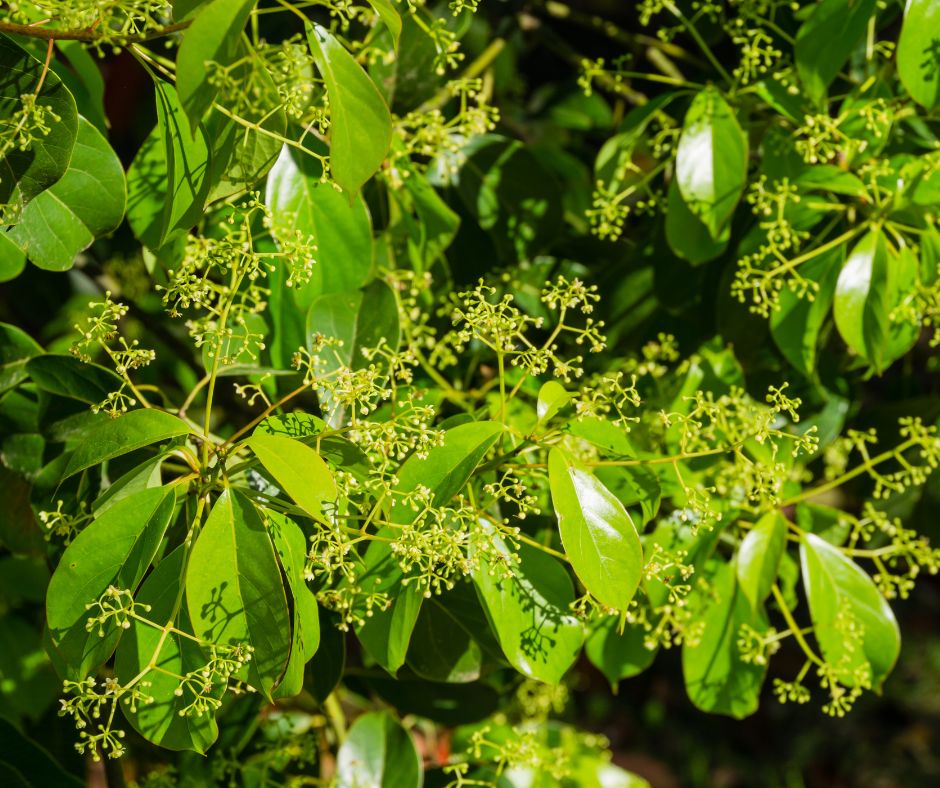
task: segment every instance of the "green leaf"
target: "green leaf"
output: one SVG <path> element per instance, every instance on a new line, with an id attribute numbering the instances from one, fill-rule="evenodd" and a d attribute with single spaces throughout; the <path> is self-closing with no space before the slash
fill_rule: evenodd
<path id="1" fill-rule="evenodd" d="M 702 621 L 700 638 L 694 643 L 684 642 L 682 649 L 683 674 L 688 695 L 695 706 L 706 712 L 727 715 L 740 719 L 750 715 L 758 708 L 761 687 L 766 673 L 766 667 L 742 661 L 737 644 L 741 627 L 746 624 L 762 634 L 768 630 L 764 611 L 755 614 L 748 600 L 737 586 L 735 574 L 731 564 L 721 563 L 710 579 L 711 588 L 694 592 L 690 601 L 696 620 Z"/>
<path id="2" fill-rule="evenodd" d="M 189 614 L 196 635 L 210 642 L 229 645 L 246 645 L 253 648 L 252 658 L 248 665 L 249 682 L 268 697 L 281 678 L 291 652 L 291 623 L 287 600 L 275 551 L 264 523 L 252 502 L 236 491 L 227 489 L 216 501 L 193 547 L 186 575 L 186 592 Z"/>
<path id="3" fill-rule="evenodd" d="M 163 411 L 152 409 L 139 409 L 128 413 L 118 418 L 103 422 L 96 430 L 92 438 L 80 444 L 75 450 L 67 462 L 62 478 L 67 478 L 79 472 L 108 460 L 146 446 L 189 433 L 191 428 L 178 417 Z"/>
<path id="4" fill-rule="evenodd" d="M 537 416 L 540 424 L 546 423 L 564 407 L 571 400 L 571 394 L 559 383 L 555 381 L 548 381 L 540 388 L 537 400 Z"/>
<path id="5" fill-rule="evenodd" d="M 798 31 L 795 46 L 795 55 L 797 70 L 806 92 L 814 102 L 819 103 L 824 99 L 827 89 L 847 61 L 853 50 L 865 34 L 869 20 L 877 5 L 876 0 L 823 0 L 815 8 L 810 16 Z"/>
<path id="6" fill-rule="evenodd" d="M 812 259 L 800 266 L 800 276 L 819 285 L 812 300 L 800 297 L 789 288 L 784 288 L 780 293 L 780 308 L 772 313 L 770 323 L 772 335 L 776 344 L 788 362 L 808 376 L 815 373 L 817 345 L 821 328 L 832 304 L 837 282 L 845 257 L 845 246 L 839 246 Z"/>
<path id="7" fill-rule="evenodd" d="M 110 393 L 119 389 L 122 384 L 121 379 L 111 371 L 98 365 L 86 363 L 71 355 L 57 354 L 42 354 L 30 359 L 26 365 L 26 372 L 37 387 L 50 393 L 95 405 L 102 403 Z"/>
<path id="8" fill-rule="evenodd" d="M 392 137 L 391 115 L 385 101 L 371 79 L 340 42 L 325 28 L 307 23 L 306 30 L 310 50 L 326 84 L 330 107 L 330 171 L 335 182 L 351 196 L 357 194 L 366 181 L 379 169 L 389 149 Z"/>
<path id="9" fill-rule="evenodd" d="M 336 769 L 336 788 L 419 788 L 423 783 L 423 769 L 412 738 L 404 728 L 386 712 L 370 712 L 359 717 L 349 730 L 337 754 Z"/>
<path id="10" fill-rule="evenodd" d="M 314 449 L 298 440 L 256 431 L 247 442 L 280 487 L 303 509 L 313 518 L 326 521 L 336 505 L 337 489 L 332 473 L 324 461 Z"/>
<path id="11" fill-rule="evenodd" d="M 940 101 L 940 7 L 934 0 L 907 0 L 903 24 L 897 46 L 897 63 L 898 75 L 911 97 L 928 110 L 936 108 Z"/>
<path id="12" fill-rule="evenodd" d="M 801 547 L 802 573 L 816 639 L 826 661 L 834 670 L 840 681 L 851 687 L 858 683 L 858 671 L 869 668 L 872 687 L 879 692 L 885 678 L 892 671 L 900 651 L 900 633 L 892 610 L 867 573 L 836 547 L 815 534 L 808 533 L 803 536 Z"/>
<path id="13" fill-rule="evenodd" d="M 122 590 L 135 591 L 154 557 L 169 523 L 175 504 L 174 492 L 165 488 L 153 488 L 136 493 L 115 504 L 78 534 L 65 551 L 50 581 L 46 599 L 47 623 L 57 658 L 69 678 L 77 679 L 86 676 L 110 656 L 121 633 L 113 620 L 104 627 L 104 636 L 99 636 L 98 626 L 86 631 L 86 622 L 94 612 L 85 607 L 95 602 L 112 586 Z"/>
<path id="14" fill-rule="evenodd" d="M 192 690 L 186 687 L 180 696 L 176 694 L 181 682 L 177 677 L 201 670 L 209 661 L 199 644 L 190 637 L 174 631 L 165 632 L 135 619 L 118 647 L 115 659 L 115 671 L 120 682 L 126 684 L 152 664 L 161 669 L 146 671 L 147 694 L 153 698 L 152 702 L 121 706 L 121 710 L 132 726 L 148 741 L 170 750 L 193 750 L 203 754 L 219 735 L 214 714 L 180 714 L 195 699 Z M 182 577 L 186 562 L 186 548 L 181 546 L 164 558 L 143 584 L 136 598 L 139 603 L 150 605 L 149 617 L 156 622 L 173 622 L 175 628 L 191 635 L 193 631 L 185 607 L 179 607 Z M 221 688 L 215 687 L 212 694 L 218 696 Z"/>
<path id="15" fill-rule="evenodd" d="M 378 592 L 394 592 L 390 607 L 375 611 L 357 630 L 357 636 L 371 656 L 390 673 L 395 674 L 405 661 L 411 636 L 420 611 L 423 597 L 415 584 L 401 586 L 403 575 L 396 556 L 392 552 L 387 542 L 373 540 L 364 557 L 366 570 L 357 582 Z M 461 490 L 485 455 L 496 442 L 503 428 L 496 422 L 469 422 L 445 431 L 443 445 L 432 448 L 424 458 L 412 454 L 402 465 L 397 474 L 398 480 L 396 491 L 407 494 L 422 485 L 432 490 L 432 506 L 443 506 Z M 413 522 L 418 513 L 407 506 L 397 506 L 393 511 L 394 522 L 406 525 Z M 396 529 L 386 528 L 379 534 L 389 539 L 396 533 Z"/>
<path id="16" fill-rule="evenodd" d="M 285 576 L 292 601 L 292 639 L 290 657 L 282 679 L 275 693 L 275 697 L 292 697 L 302 692 L 304 681 L 304 667 L 317 651 L 320 641 L 320 630 L 318 609 L 315 595 L 306 584 L 304 572 L 308 548 L 307 540 L 303 532 L 295 522 L 275 511 L 269 509 L 266 513 L 275 549 Z"/>
<path id="17" fill-rule="evenodd" d="M 747 534 L 739 546 L 735 565 L 739 587 L 756 612 L 769 594 L 776 580 L 781 560 L 786 547 L 787 524 L 783 515 L 778 512 L 770 512 L 762 517 Z"/>
<path id="18" fill-rule="evenodd" d="M 746 184 L 748 157 L 748 140 L 740 127 L 732 109 L 716 89 L 707 88 L 696 95 L 686 115 L 676 154 L 676 178 L 681 196 L 691 212 L 703 222 L 715 242 L 720 242 Z"/>
<path id="19" fill-rule="evenodd" d="M 32 358 L 43 353 L 43 348 L 27 334 L 15 326 L 5 323 L 0 323 L 0 393 L 16 386 L 28 377 L 28 373 L 26 369 L 27 362 Z"/>
<path id="20" fill-rule="evenodd" d="M 417 272 L 428 271 L 443 254 L 453 240 L 459 228 L 461 218 L 447 204 L 428 182 L 425 176 L 418 172 L 411 172 L 404 182 L 404 191 L 410 195 L 415 218 L 412 219 L 409 212 L 403 211 L 402 220 L 408 232 L 408 246 L 409 256 Z M 396 197 L 401 198 L 401 191 L 395 193 Z"/>
<path id="21" fill-rule="evenodd" d="M 78 128 L 78 117 L 75 102 L 71 94 L 54 73 L 46 73 L 43 79 L 44 64 L 33 57 L 4 34 L 0 34 L 0 122 L 5 126 L 11 122 L 16 126 L 23 94 L 34 94 L 42 77 L 42 83 L 36 103 L 55 114 L 58 119 L 47 118 L 49 134 L 36 133 L 25 151 L 16 144 L 0 160 L 0 203 L 22 206 L 60 179 L 67 170 Z"/>
<path id="22" fill-rule="evenodd" d="M 25 267 L 26 261 L 26 252 L 10 238 L 8 232 L 0 232 L 0 282 L 10 281 L 20 275 Z"/>
<path id="23" fill-rule="evenodd" d="M 402 29 L 402 20 L 400 15 L 393 5 L 392 0 L 368 0 L 369 5 L 371 6 L 383 23 L 388 29 L 392 36 L 395 50 L 399 45 L 399 41 Z"/>
<path id="24" fill-rule="evenodd" d="M 880 230 L 870 230 L 854 247 L 840 273 L 836 285 L 833 304 L 833 313 L 837 329 L 848 346 L 872 365 L 878 371 L 882 371 L 886 365 L 885 351 L 889 330 L 888 280 L 889 276 L 888 250 Z"/>
<path id="25" fill-rule="evenodd" d="M 180 103 L 175 88 L 155 78 L 155 89 L 158 123 L 138 152 L 127 174 L 128 200 L 127 216 L 134 233 L 143 244 L 153 250 L 161 248 L 175 231 L 189 229 L 199 222 L 212 184 L 209 177 L 211 153 L 202 125 L 191 126 Z"/>
<path id="26" fill-rule="evenodd" d="M 200 9 L 192 24 L 185 32 L 177 53 L 176 63 L 177 87 L 180 102 L 185 110 L 191 124 L 196 125 L 211 106 L 219 90 L 211 83 L 210 76 L 215 65 L 223 67 L 230 65 L 236 57 L 241 33 L 257 0 L 214 0 Z"/>
<path id="27" fill-rule="evenodd" d="M 500 567 L 491 565 L 480 556 L 480 566 L 473 573 L 474 583 L 492 629 L 507 659 L 519 671 L 530 678 L 550 684 L 558 684 L 576 660 L 584 642 L 585 635 L 582 624 L 570 611 L 569 606 L 574 600 L 574 590 L 568 573 L 556 559 L 526 544 L 521 544 L 519 550 L 519 564 L 513 564 L 511 576 L 505 578 Z M 496 548 L 508 557 L 511 553 L 490 523 L 482 522 L 481 527 L 487 532 Z"/>
<path id="28" fill-rule="evenodd" d="M 328 374 L 344 365 L 356 370 L 367 366 L 373 362 L 363 354 L 363 350 L 377 347 L 383 339 L 390 350 L 397 350 L 400 339 L 400 332 L 397 301 L 390 287 L 381 280 L 375 280 L 355 292 L 330 293 L 320 297 L 312 305 L 307 317 L 307 332 L 308 338 L 317 334 L 342 341 L 342 346 L 332 349 L 331 354 L 323 354 L 324 372 Z"/>
<path id="29" fill-rule="evenodd" d="M 321 172 L 317 163 L 285 146 L 268 176 L 266 190 L 266 203 L 272 214 L 272 233 L 277 237 L 291 238 L 298 233 L 317 246 L 316 263 L 311 283 L 301 289 L 312 292 L 306 306 L 320 293 L 354 291 L 366 284 L 372 273 L 373 247 L 371 219 L 362 197 L 356 197 L 352 203 L 329 184 L 320 182 Z"/>
<path id="30" fill-rule="evenodd" d="M 126 200 L 126 189 L 123 166 L 108 142 L 96 128 L 84 118 L 80 118 L 77 135 L 68 169 L 61 179 L 33 199 L 22 212 L 19 221 L 9 236 L 24 249 L 33 263 L 46 270 L 63 271 L 71 268 L 77 254 L 90 246 L 94 240 L 116 229 L 123 218 Z"/>
<path id="31" fill-rule="evenodd" d="M 690 209 L 683 199 L 677 180 L 673 179 L 668 187 L 667 206 L 665 220 L 665 231 L 667 243 L 673 252 L 693 265 L 698 265 L 709 261 L 721 255 L 727 247 L 730 236 L 730 225 L 725 227 L 717 240 L 713 240 L 706 225 Z"/>
<path id="32" fill-rule="evenodd" d="M 645 644 L 647 633 L 643 626 L 636 624 L 626 624 L 623 633 L 619 633 L 619 621 L 617 616 L 606 616 L 589 637 L 585 646 L 585 653 L 592 664 L 602 672 L 614 689 L 621 680 L 638 675 L 644 671 L 651 665 L 657 654 L 658 648 L 648 649 Z"/>
<path id="33" fill-rule="evenodd" d="M 624 611 L 634 596 L 642 576 L 643 552 L 638 534 L 631 518 L 619 500 L 593 475 L 572 463 L 560 449 L 554 448 L 549 452 L 549 479 L 553 503 L 558 519 L 561 538 L 573 569 L 587 590 L 605 606 Z"/>

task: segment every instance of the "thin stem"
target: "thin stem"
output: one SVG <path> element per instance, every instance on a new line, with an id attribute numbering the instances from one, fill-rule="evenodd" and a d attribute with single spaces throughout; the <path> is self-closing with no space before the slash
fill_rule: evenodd
<path id="1" fill-rule="evenodd" d="M 777 585 L 778 584 L 774 584 L 771 589 L 775 600 L 790 630 L 809 660 L 820 666 L 825 664 L 823 660 L 815 653 L 806 640 L 803 634 L 803 630 L 796 622 L 791 614 L 784 598 Z"/>
<path id="2" fill-rule="evenodd" d="M 0 32 L 51 41 L 58 40 L 72 40 L 92 43 L 102 41 L 124 44 L 144 42 L 179 32 L 187 28 L 192 24 L 192 19 L 181 22 L 175 23 L 146 34 L 110 37 L 102 34 L 91 28 L 83 30 L 66 30 L 0 21 Z"/>
<path id="3" fill-rule="evenodd" d="M 231 436 L 223 441 L 219 448 L 223 449 L 232 444 L 283 405 L 309 388 L 308 384 L 303 384 L 267 407 L 264 411 L 247 424 L 241 428 Z"/>

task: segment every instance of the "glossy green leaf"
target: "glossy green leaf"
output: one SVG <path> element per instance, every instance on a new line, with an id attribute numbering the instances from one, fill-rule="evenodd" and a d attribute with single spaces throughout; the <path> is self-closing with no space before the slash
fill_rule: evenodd
<path id="1" fill-rule="evenodd" d="M 328 520 L 336 504 L 337 488 L 331 471 L 315 449 L 294 439 L 257 431 L 247 442 L 278 484 L 310 516 L 320 520 Z"/>
<path id="2" fill-rule="evenodd" d="M 737 643 L 741 626 L 746 625 L 761 633 L 767 632 L 767 622 L 763 611 L 755 613 L 743 592 L 738 588 L 734 570 L 730 564 L 721 563 L 710 579 L 711 587 L 703 591 L 693 592 L 693 598 L 690 602 L 697 620 L 701 620 L 701 635 L 695 642 L 683 642 L 682 653 L 683 674 L 688 695 L 693 704 L 703 711 L 731 716 L 740 719 L 754 713 L 758 707 L 761 688 L 766 674 L 766 666 L 743 662 Z"/>
<path id="3" fill-rule="evenodd" d="M 0 283 L 12 280 L 21 274 L 25 267 L 26 261 L 26 252 L 10 238 L 8 232 L 0 232 Z"/>
<path id="4" fill-rule="evenodd" d="M 306 27 L 307 39 L 316 64 L 326 84 L 330 105 L 330 168 L 333 179 L 350 195 L 357 194 L 366 181 L 379 169 L 388 151 L 392 137 L 391 115 L 385 101 L 371 79 L 340 42 L 326 28 L 308 23 Z"/>
<path id="5" fill-rule="evenodd" d="M 190 426 L 174 415 L 154 409 L 140 409 L 129 412 L 118 418 L 105 421 L 96 429 L 92 438 L 79 444 L 67 462 L 62 478 L 67 478 L 81 471 L 140 448 L 190 433 Z"/>
<path id="6" fill-rule="evenodd" d="M 833 313 L 837 329 L 848 346 L 867 361 L 879 372 L 886 366 L 886 347 L 889 330 L 889 262 L 887 246 L 881 232 L 872 229 L 854 247 L 840 273 L 836 285 L 833 303 Z"/>
<path id="7" fill-rule="evenodd" d="M 274 237 L 290 238 L 298 233 L 316 245 L 315 264 L 310 282 L 300 288 L 290 288 L 286 294 L 291 305 L 285 309 L 301 310 L 297 343 L 291 347 L 291 353 L 303 341 L 304 315 L 315 298 L 323 293 L 352 292 L 365 285 L 371 276 L 373 260 L 373 244 L 371 220 L 365 204 L 360 196 L 351 202 L 329 184 L 320 182 L 320 170 L 309 159 L 285 147 L 268 175 L 266 191 L 266 203 L 272 214 Z"/>
<path id="8" fill-rule="evenodd" d="M 36 102 L 56 115 L 58 119 L 49 123 L 49 134 L 37 134 L 24 151 L 15 145 L 0 158 L 0 204 L 25 205 L 38 194 L 59 180 L 67 170 L 78 128 L 78 116 L 75 102 L 71 94 L 54 73 L 46 73 Z M 0 34 L 0 122 L 5 128 L 11 121 L 15 128 L 21 105 L 21 96 L 34 93 L 43 73 L 43 63 L 33 57 L 7 36 Z"/>
<path id="9" fill-rule="evenodd" d="M 903 24 L 897 46 L 897 64 L 898 74 L 904 86 L 913 99 L 929 110 L 937 107 L 940 102 L 940 11 L 940 5 L 933 0 L 907 0 Z"/>
<path id="10" fill-rule="evenodd" d="M 519 671 L 530 678 L 550 684 L 559 684 L 577 658 L 585 639 L 582 623 L 570 611 L 569 606 L 574 600 L 574 590 L 566 570 L 555 558 L 522 543 L 519 550 L 520 563 L 513 565 L 511 578 L 503 576 L 499 567 L 490 566 L 484 559 L 473 573 L 473 579 L 491 627 L 507 659 Z M 489 532 L 494 545 L 508 556 L 508 548 L 488 523 L 480 523 Z"/>
<path id="11" fill-rule="evenodd" d="M 544 424 L 560 411 L 571 400 L 571 394 L 559 383 L 555 381 L 548 381 L 540 388 L 537 400 L 537 416 L 540 424 Z"/>
<path id="12" fill-rule="evenodd" d="M 155 250 L 163 246 L 175 232 L 188 230 L 200 221 L 212 185 L 209 177 L 211 153 L 202 125 L 191 126 L 174 88 L 155 78 L 155 88 L 158 123 L 138 152 L 127 174 L 128 201 L 127 218 L 136 236 L 148 248 Z"/>
<path id="13" fill-rule="evenodd" d="M 573 463 L 560 449 L 554 448 L 549 452 L 549 478 L 553 504 L 558 518 L 562 542 L 573 569 L 587 590 L 605 606 L 624 611 L 635 594 L 642 576 L 643 552 L 638 533 L 629 514 L 617 498 L 591 473 Z"/>
<path id="14" fill-rule="evenodd" d="M 370 712 L 359 717 L 349 730 L 337 754 L 335 781 L 337 788 L 419 788 L 423 783 L 423 769 L 413 740 L 400 724 L 386 712 Z"/>
<path id="15" fill-rule="evenodd" d="M 196 125 L 212 104 L 219 90 L 211 83 L 212 68 L 229 66 L 236 57 L 240 35 L 257 0 L 214 0 L 199 9 L 191 26 L 185 32 L 176 57 L 177 88 L 180 102 L 185 110 L 191 124 Z"/>
<path id="16" fill-rule="evenodd" d="M 43 353 L 43 348 L 27 334 L 15 326 L 5 323 L 0 323 L 0 393 L 5 391 L 19 384 L 29 376 L 26 368 L 27 362 L 32 358 Z"/>
<path id="17" fill-rule="evenodd" d="M 697 94 L 686 115 L 676 154 L 676 178 L 681 196 L 691 212 L 702 221 L 714 241 L 720 242 L 746 184 L 748 160 L 748 142 L 732 109 L 716 89 L 708 88 Z"/>
<path id="18" fill-rule="evenodd" d="M 806 92 L 813 101 L 818 103 L 822 101 L 829 86 L 846 63 L 854 49 L 865 35 L 869 20 L 876 7 L 876 0 L 822 0 L 798 31 L 795 46 L 795 55 L 797 70 Z"/>
<path id="19" fill-rule="evenodd" d="M 174 750 L 192 750 L 203 754 L 218 737 L 218 728 L 213 714 L 181 714 L 196 698 L 188 686 L 179 696 L 180 681 L 177 677 L 201 670 L 208 662 L 208 656 L 192 638 L 173 631 L 166 633 L 135 619 L 120 643 L 115 656 L 115 671 L 120 682 L 125 685 L 151 664 L 160 669 L 146 671 L 147 693 L 154 701 L 133 706 L 122 704 L 121 710 L 132 726 L 147 740 L 159 746 Z M 158 622 L 173 621 L 175 628 L 191 635 L 193 631 L 185 606 L 181 606 L 181 580 L 186 565 L 186 549 L 182 546 L 164 558 L 143 584 L 137 596 L 138 603 L 150 605 L 149 617 Z M 221 687 L 215 686 L 212 695 L 221 695 Z"/>
<path id="20" fill-rule="evenodd" d="M 266 513 L 274 546 L 284 572 L 291 598 L 292 618 L 292 639 L 290 655 L 283 677 L 275 693 L 275 697 L 292 697 L 302 692 L 304 681 L 304 667 L 317 651 L 320 641 L 320 630 L 318 608 L 315 596 L 306 583 L 304 573 L 308 547 L 307 539 L 298 525 L 288 518 L 269 509 Z"/>
<path id="21" fill-rule="evenodd" d="M 603 619 L 590 635 L 585 645 L 585 653 L 592 664 L 600 670 L 615 689 L 620 681 L 640 674 L 651 665 L 657 654 L 659 648 L 646 648 L 647 631 L 639 624 L 626 624 L 622 633 L 619 630 L 619 619 L 615 616 L 608 616 Z"/>
<path id="22" fill-rule="evenodd" d="M 212 643 L 251 646 L 253 651 L 248 667 L 248 681 L 268 697 L 281 678 L 290 656 L 292 642 L 290 613 L 276 553 L 267 529 L 254 504 L 240 493 L 228 489 L 216 500 L 192 550 L 186 574 L 186 595 L 189 613 L 195 635 Z"/>
<path id="23" fill-rule="evenodd" d="M 19 222 L 10 234 L 10 238 L 20 245 L 34 264 L 47 270 L 62 271 L 71 268 L 76 255 L 88 247 L 95 239 L 115 230 L 123 218 L 126 200 L 126 190 L 123 166 L 108 142 L 96 128 L 84 118 L 80 118 L 70 163 L 63 177 L 32 200 L 21 213 Z"/>
<path id="24" fill-rule="evenodd" d="M 832 304 L 837 281 L 845 258 L 845 246 L 840 246 L 808 261 L 800 266 L 800 276 L 819 285 L 812 300 L 805 297 L 801 298 L 789 288 L 784 288 L 780 293 L 780 308 L 771 314 L 771 333 L 777 346 L 788 362 L 808 376 L 815 373 L 817 346 L 821 329 Z"/>
<path id="25" fill-rule="evenodd" d="M 855 687 L 859 679 L 858 672 L 869 672 L 872 687 L 879 691 L 884 680 L 893 668 L 900 651 L 900 633 L 892 610 L 867 573 L 837 547 L 814 534 L 808 533 L 803 536 L 801 547 L 802 572 L 816 639 L 824 657 L 842 683 Z"/>
<path id="26" fill-rule="evenodd" d="M 786 547 L 787 525 L 785 518 L 778 512 L 772 512 L 763 516 L 746 535 L 739 547 L 735 564 L 739 588 L 753 608 L 756 612 L 770 593 L 772 587 L 776 580 L 781 560 Z"/>
<path id="27" fill-rule="evenodd" d="M 149 567 L 168 526 L 176 501 L 171 491 L 161 487 L 141 491 L 124 499 L 99 516 L 72 541 L 61 558 L 49 584 L 46 600 L 47 624 L 57 659 L 68 677 L 75 679 L 86 676 L 109 657 L 122 633 L 113 620 L 103 627 L 104 636 L 99 636 L 99 627 L 86 630 L 86 622 L 96 611 L 86 608 L 95 602 L 111 587 L 134 592 Z"/>

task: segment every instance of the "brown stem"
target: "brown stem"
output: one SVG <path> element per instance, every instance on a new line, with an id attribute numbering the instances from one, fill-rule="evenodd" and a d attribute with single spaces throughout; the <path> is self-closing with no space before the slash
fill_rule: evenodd
<path id="1" fill-rule="evenodd" d="M 81 30 L 66 30 L 14 23 L 0 20 L 0 32 L 31 37 L 44 40 L 73 40 L 87 42 L 96 42 L 108 38 L 92 28 Z M 143 35 L 116 37 L 116 41 L 123 43 L 143 42 L 178 32 L 190 26 L 193 20 L 185 20 Z"/>

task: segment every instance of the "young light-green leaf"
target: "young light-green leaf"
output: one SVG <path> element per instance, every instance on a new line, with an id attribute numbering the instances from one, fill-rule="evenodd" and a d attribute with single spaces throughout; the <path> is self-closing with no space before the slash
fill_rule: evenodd
<path id="1" fill-rule="evenodd" d="M 303 509 L 312 517 L 323 521 L 328 519 L 329 513 L 336 504 L 337 488 L 331 471 L 324 461 L 313 448 L 294 439 L 256 431 L 247 442 L 278 485 Z"/>
<path id="2" fill-rule="evenodd" d="M 647 669 L 652 663 L 658 651 L 658 647 L 647 648 L 646 643 L 648 635 L 644 627 L 638 624 L 626 624 L 622 634 L 619 630 L 619 621 L 617 616 L 608 616 L 602 620 L 589 637 L 585 645 L 585 653 L 588 658 L 606 677 L 614 689 L 621 680 L 638 675 Z"/>
<path id="3" fill-rule="evenodd" d="M 133 494 L 115 504 L 78 534 L 65 551 L 50 582 L 46 598 L 47 623 L 56 661 L 70 678 L 77 679 L 87 675 L 110 656 L 122 631 L 112 620 L 103 627 L 105 634 L 100 636 L 97 624 L 87 631 L 86 622 L 96 612 L 85 607 L 94 603 L 112 586 L 120 590 L 134 592 L 150 565 L 169 523 L 176 501 L 171 489 L 151 488 Z"/>
<path id="4" fill-rule="evenodd" d="M 248 667 L 248 681 L 268 697 L 281 678 L 290 656 L 292 638 L 287 596 L 281 578 L 281 571 L 269 533 L 253 503 L 237 491 L 226 490 L 215 502 L 192 550 L 186 576 L 186 596 L 190 618 L 196 636 L 213 643 L 250 646 L 253 651 Z"/>
<path id="5" fill-rule="evenodd" d="M 419 788 L 423 783 L 423 769 L 412 738 L 388 712 L 381 711 L 368 713 L 358 717 L 350 729 L 337 754 L 336 767 L 336 788 Z"/>
<path id="6" fill-rule="evenodd" d="M 740 589 L 749 602 L 756 612 L 769 594 L 778 574 L 781 559 L 786 546 L 787 523 L 783 515 L 776 511 L 765 514 L 747 534 L 740 544 L 735 565 Z"/>
<path id="7" fill-rule="evenodd" d="M 557 447 L 549 452 L 549 483 L 563 545 L 575 572 L 588 591 L 605 606 L 625 611 L 639 586 L 643 567 L 643 552 L 639 536 L 631 518 L 619 500 L 592 474 L 576 465 Z"/>
<path id="8" fill-rule="evenodd" d="M 707 88 L 696 95 L 686 115 L 676 154 L 676 177 L 680 193 L 689 210 L 704 223 L 714 241 L 720 243 L 747 181 L 748 141 L 738 122 L 732 109 L 716 89 Z"/>
<path id="9" fill-rule="evenodd" d="M 326 84 L 330 105 L 330 169 L 335 182 L 351 196 L 357 194 L 366 181 L 379 169 L 388 151 L 392 137 L 391 114 L 382 96 L 368 75 L 338 40 L 326 28 L 308 23 L 306 27 L 307 38 L 314 59 Z"/>
<path id="10" fill-rule="evenodd" d="M 68 169 L 60 180 L 34 198 L 22 211 L 19 222 L 10 233 L 10 238 L 23 248 L 32 262 L 41 268 L 57 271 L 70 269 L 77 254 L 90 246 L 94 240 L 114 230 L 123 219 L 126 201 L 126 189 L 123 166 L 108 142 L 90 122 L 80 117 L 77 135 Z"/>
<path id="11" fill-rule="evenodd" d="M 69 459 L 62 477 L 64 479 L 107 460 L 162 441 L 190 433 L 190 427 L 176 416 L 156 409 L 139 409 L 128 413 L 116 419 L 104 421 L 95 431 L 93 436 L 79 445 Z"/>
<path id="12" fill-rule="evenodd" d="M 878 229 L 872 229 L 854 247 L 840 273 L 836 285 L 833 304 L 833 313 L 837 329 L 847 345 L 880 372 L 885 366 L 889 323 L 889 271 L 888 250 L 882 234 Z"/>
<path id="13" fill-rule="evenodd" d="M 907 0 L 903 24 L 897 47 L 897 63 L 898 75 L 911 97 L 928 110 L 934 109 L 940 102 L 940 4 L 933 0 Z"/>
<path id="14" fill-rule="evenodd" d="M 191 124 L 196 125 L 212 104 L 219 90 L 211 81 L 213 65 L 224 67 L 232 63 L 236 55 L 241 33 L 257 0 L 214 0 L 200 9 L 192 24 L 185 32 L 177 53 L 176 67 L 178 96 Z"/>
<path id="15" fill-rule="evenodd" d="M 824 657 L 842 683 L 853 686 L 859 683 L 859 671 L 870 670 L 871 685 L 877 692 L 894 666 L 900 651 L 900 632 L 892 610 L 868 574 L 837 547 L 812 533 L 805 533 L 801 546 L 802 572 L 816 639 Z"/>

